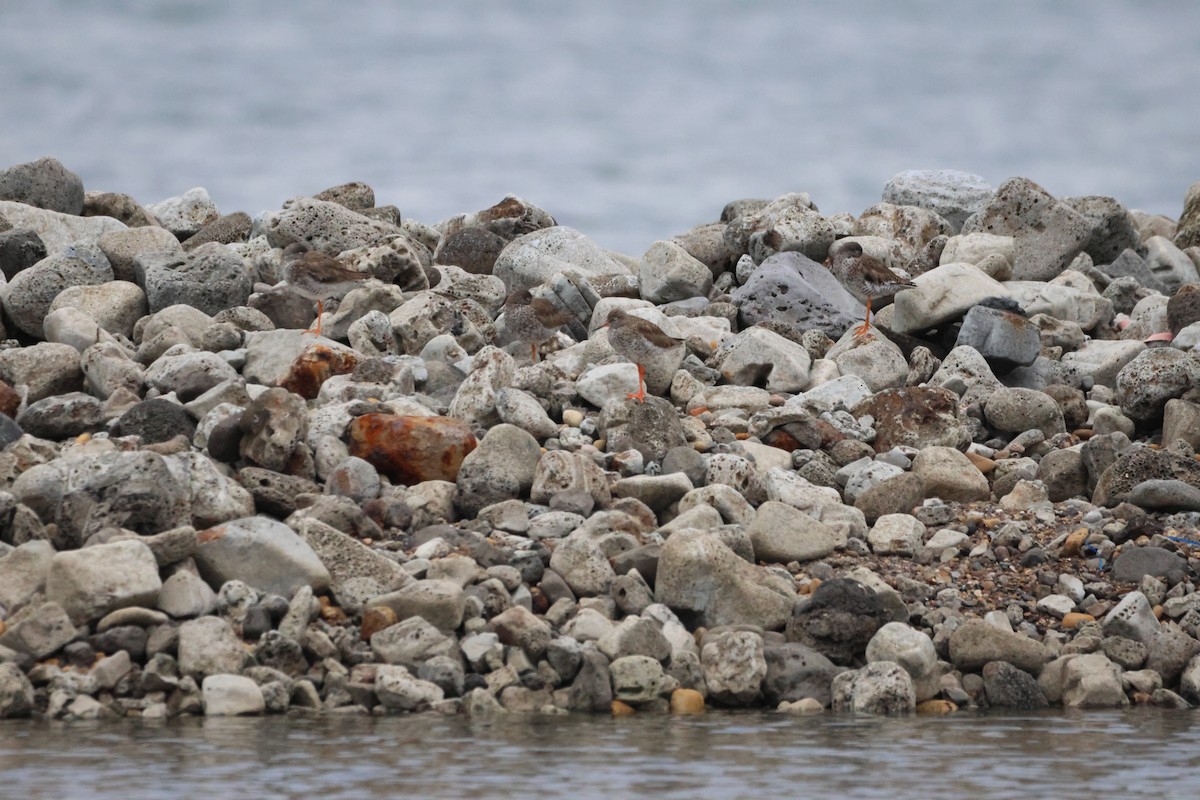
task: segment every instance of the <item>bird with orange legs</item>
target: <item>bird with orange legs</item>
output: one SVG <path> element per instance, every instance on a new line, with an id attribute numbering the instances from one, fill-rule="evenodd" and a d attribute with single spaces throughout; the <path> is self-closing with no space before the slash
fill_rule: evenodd
<path id="1" fill-rule="evenodd" d="M 855 337 L 865 336 L 870 329 L 872 299 L 890 296 L 899 291 L 917 286 L 912 281 L 896 273 L 877 259 L 864 253 L 859 242 L 847 241 L 837 246 L 836 252 L 831 253 L 830 270 L 847 291 L 866 306 L 866 316 L 863 324 L 855 329 Z"/>

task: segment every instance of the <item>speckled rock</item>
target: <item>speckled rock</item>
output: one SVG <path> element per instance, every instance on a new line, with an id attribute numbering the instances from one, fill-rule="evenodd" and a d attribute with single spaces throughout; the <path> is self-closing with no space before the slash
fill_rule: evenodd
<path id="1" fill-rule="evenodd" d="M 121 230 L 127 226 L 116 220 L 108 217 L 82 217 L 39 208 L 13 201 L 0 200 L 0 219 L 6 220 L 12 228 L 33 230 L 43 242 L 47 253 L 53 255 L 69 248 L 94 246 L 102 235 L 110 231 Z"/>
<path id="2" fill-rule="evenodd" d="M 876 436 L 873 445 L 877 452 L 885 452 L 899 446 L 920 447 L 938 445 L 956 448 L 965 447 L 970 441 L 970 432 L 962 418 L 957 395 L 947 389 L 928 387 L 909 387 L 881 390 L 851 409 L 856 416 L 869 415 L 875 418 Z"/>
<path id="3" fill-rule="evenodd" d="M 456 479 L 455 503 L 462 513 L 472 516 L 484 507 L 503 500 L 524 497 L 533 485 L 541 453 L 538 443 L 530 433 L 512 425 L 500 424 L 490 428 L 477 447 L 463 458 Z"/>
<path id="4" fill-rule="evenodd" d="M 70 215 L 81 215 L 84 205 L 84 187 L 80 177 L 66 168 L 61 162 L 51 157 L 45 157 L 32 162 L 17 164 L 0 171 L 0 200 L 17 202 Z"/>
<path id="5" fill-rule="evenodd" d="M 1006 372 L 1017 366 L 1027 366 L 1034 363 L 1041 350 L 1041 333 L 1036 325 L 1020 314 L 978 304 L 969 310 L 964 318 L 955 346 L 968 346 L 977 350 L 998 372 Z"/>
<path id="6" fill-rule="evenodd" d="M 821 522 L 788 504 L 776 501 L 768 501 L 759 506 L 747 530 L 753 546 L 756 560 L 772 563 L 786 564 L 793 561 L 808 561 L 823 558 L 845 544 L 846 540 L 844 533 Z"/>
<path id="7" fill-rule="evenodd" d="M 330 581 L 329 572 L 309 545 L 291 529 L 282 523 L 265 517 L 251 517 L 235 520 L 198 533 L 198 545 L 195 557 L 202 574 L 213 586 L 219 586 L 230 580 L 239 580 L 263 592 L 289 596 L 299 586 L 310 586 L 318 590 L 328 588 Z"/>
<path id="8" fill-rule="evenodd" d="M 832 707 L 834 711 L 881 715 L 899 715 L 913 713 L 916 709 L 916 697 L 910 675 L 902 666 L 894 662 L 878 661 L 858 670 L 840 673 L 832 681 Z"/>
<path id="9" fill-rule="evenodd" d="M 1119 371 L 1116 377 L 1116 398 L 1123 412 L 1135 421 L 1152 422 L 1160 418 L 1166 403 L 1170 400 L 1181 396 L 1190 388 L 1200 385 L 1200 360 L 1172 348 L 1155 348 L 1142 351 Z"/>
<path id="10" fill-rule="evenodd" d="M 985 419 L 989 425 L 999 431 L 1007 433 L 1018 433 L 1033 429 L 1041 430 L 1047 438 L 1066 430 L 1061 409 L 1051 396 L 1032 389 L 1002 387 L 993 392 L 983 404 Z"/>
<path id="11" fill-rule="evenodd" d="M 1014 278 L 1021 280 L 1049 280 L 1059 274 L 1092 239 L 1096 224 L 1064 202 L 1057 200 L 1038 185 L 1025 178 L 1011 178 L 1003 183 L 981 210 L 963 223 L 962 233 L 982 232 L 1013 236 L 1015 240 Z"/>
<path id="12" fill-rule="evenodd" d="M 990 297 L 1008 297 L 1010 293 L 1006 287 L 971 264 L 947 263 L 914 278 L 917 288 L 898 293 L 892 306 L 890 327 L 898 333 L 913 333 L 940 326 L 960 318 L 981 301 Z"/>
<path id="13" fill-rule="evenodd" d="M 991 661 L 1004 661 L 1034 675 L 1038 674 L 1051 656 L 1050 652 L 1040 643 L 1018 633 L 1000 628 L 982 620 L 968 619 L 951 634 L 949 641 L 949 653 L 951 662 L 958 668 L 967 671 L 978 670 Z"/>
<path id="14" fill-rule="evenodd" d="M 113 270 L 101 251 L 96 247 L 82 245 L 57 252 L 19 273 L 7 284 L 0 288 L 0 296 L 5 310 L 17 328 L 28 335 L 40 339 L 45 337 L 43 321 L 56 297 L 67 287 L 102 284 L 114 279 Z"/>
<path id="15" fill-rule="evenodd" d="M 739 311 L 739 317 L 743 328 L 769 321 L 794 323 L 804 329 L 816 328 L 831 336 L 840 336 L 846 329 L 862 320 L 866 308 L 845 290 L 828 269 L 799 253 L 785 252 L 771 257 L 761 263 L 746 282 L 732 293 L 731 299 Z"/>
<path id="16" fill-rule="evenodd" d="M 914 459 L 912 470 L 922 481 L 927 497 L 938 497 L 945 501 L 966 502 L 989 499 L 990 491 L 987 479 L 971 461 L 957 449 L 941 446 L 930 446 L 921 450 Z"/>

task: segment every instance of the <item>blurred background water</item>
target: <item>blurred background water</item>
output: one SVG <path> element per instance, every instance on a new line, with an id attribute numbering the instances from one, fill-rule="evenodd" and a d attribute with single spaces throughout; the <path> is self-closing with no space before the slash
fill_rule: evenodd
<path id="1" fill-rule="evenodd" d="M 1108 194 L 1133 208 L 1179 216 L 1186 187 L 1200 179 L 1200 4 L 1189 2 L 902 2 L 800 3 L 793 0 L 608 0 L 598 3 L 521 0 L 458 3 L 192 0 L 1 0 L 0 161 L 4 166 L 52 154 L 82 176 L 87 188 L 128 192 L 147 205 L 201 184 L 224 211 L 277 209 L 283 200 L 353 179 L 373 185 L 378 199 L 425 223 L 489 206 L 511 191 L 612 248 L 639 256 L 650 243 L 716 217 L 727 200 L 806 190 L 825 213 L 858 212 L 877 201 L 888 178 L 907 168 L 950 168 L 979 173 L 995 185 L 1014 175 L 1029 177 L 1056 195 Z"/>

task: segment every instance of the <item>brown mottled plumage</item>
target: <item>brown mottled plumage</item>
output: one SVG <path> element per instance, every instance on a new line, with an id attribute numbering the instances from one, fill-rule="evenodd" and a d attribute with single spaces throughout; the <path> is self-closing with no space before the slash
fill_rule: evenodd
<path id="1" fill-rule="evenodd" d="M 543 298 L 533 297 L 529 291 L 523 289 L 511 293 L 506 299 L 504 305 L 505 323 L 508 330 L 518 340 L 529 343 L 531 347 L 531 361 L 538 361 L 538 349 L 541 344 L 553 336 L 557 329 L 571 320 L 572 316 Z"/>
<path id="2" fill-rule="evenodd" d="M 283 251 L 282 262 L 282 272 L 284 280 L 296 293 L 317 303 L 318 310 L 315 326 L 306 332 L 320 335 L 324 300 L 335 298 L 340 298 L 372 277 L 369 273 L 360 272 L 346 268 L 335 258 L 313 250 L 305 243 L 297 242 L 288 245 Z"/>
<path id="3" fill-rule="evenodd" d="M 830 270 L 848 292 L 866 305 L 866 320 L 855 331 L 856 336 L 866 335 L 870 328 L 871 302 L 873 297 L 889 296 L 903 289 L 916 287 L 912 282 L 894 272 L 877 259 L 864 253 L 860 244 L 856 242 L 846 242 L 841 244 L 831 258 Z"/>
<path id="4" fill-rule="evenodd" d="M 628 313 L 622 309 L 617 309 L 609 317 L 604 326 L 609 329 L 608 340 L 616 352 L 637 365 L 639 381 L 639 392 L 627 394 L 627 399 L 637 399 L 640 403 L 645 401 L 645 364 L 661 353 L 678 347 L 680 342 L 667 334 L 655 324 L 645 319 Z"/>

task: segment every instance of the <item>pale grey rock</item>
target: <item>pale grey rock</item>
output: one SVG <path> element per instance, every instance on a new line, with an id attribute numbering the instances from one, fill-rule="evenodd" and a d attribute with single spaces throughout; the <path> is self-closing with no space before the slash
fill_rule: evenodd
<path id="1" fill-rule="evenodd" d="M 263 692 L 253 680 L 245 676 L 226 674 L 213 674 L 205 677 L 201 684 L 202 702 L 205 716 L 226 716 L 257 715 L 264 714 L 266 707 Z"/>
<path id="2" fill-rule="evenodd" d="M 1018 633 L 994 626 L 982 620 L 968 619 L 950 635 L 949 644 L 950 661 L 959 669 L 966 671 L 978 670 L 990 661 L 1005 661 L 1031 674 L 1038 674 L 1051 656 L 1050 652 L 1044 645 Z"/>
<path id="3" fill-rule="evenodd" d="M 846 537 L 844 533 L 823 523 L 788 504 L 777 501 L 766 501 L 758 508 L 747 530 L 753 545 L 756 560 L 785 564 L 795 561 L 803 562 L 823 558 L 846 544 Z"/>
<path id="4" fill-rule="evenodd" d="M 456 479 L 455 505 L 466 515 L 473 516 L 482 508 L 504 500 L 521 498 L 535 485 L 541 450 L 534 436 L 517 426 L 503 423 L 490 427 L 475 449 L 464 458 Z"/>
<path id="5" fill-rule="evenodd" d="M 898 333 L 914 333 L 946 324 L 962 317 L 974 306 L 987 297 L 1009 298 L 1010 293 L 1006 286 L 987 275 L 972 264 L 946 263 L 913 279 L 916 288 L 897 293 L 892 307 L 890 327 Z"/>
<path id="6" fill-rule="evenodd" d="M 730 631 L 708 634 L 701 648 L 701 662 L 709 699 L 719 704 L 741 706 L 754 702 L 761 692 L 763 681 L 767 674 L 767 666 L 762 635 L 749 631 Z"/>
<path id="7" fill-rule="evenodd" d="M 580 232 L 565 226 L 553 226 L 521 235 L 511 240 L 498 255 L 491 274 L 502 279 L 509 292 L 530 289 L 549 280 L 557 273 L 575 272 L 586 277 L 631 274 L 631 270 Z"/>
<path id="8" fill-rule="evenodd" d="M 953 448 L 941 446 L 931 446 L 921 450 L 914 459 L 912 471 L 922 482 L 925 488 L 926 497 L 936 497 L 945 501 L 964 502 L 987 500 L 990 496 L 990 489 L 987 479 L 964 454 Z"/>
<path id="9" fill-rule="evenodd" d="M 955 170 L 943 169 L 928 170 L 908 170 L 893 176 L 884 187 L 882 198 L 885 203 L 903 206 L 915 206 L 931 210 L 947 221 L 956 230 L 960 229 L 968 217 L 982 209 L 996 190 L 980 176 Z"/>
<path id="10" fill-rule="evenodd" d="M 45 339 L 44 320 L 55 298 L 67 287 L 103 284 L 114 280 L 112 268 L 100 250 L 93 245 L 76 245 L 55 253 L 20 272 L 8 283 L 0 286 L 0 301 L 14 325 L 24 333 L 37 339 Z"/>
<path id="11" fill-rule="evenodd" d="M 146 206 L 146 210 L 155 216 L 161 225 L 177 237 L 182 239 L 197 233 L 201 228 L 220 217 L 219 211 L 206 190 L 202 187 L 195 187 L 178 196 L 168 198 L 158 203 Z"/>
<path id="12" fill-rule="evenodd" d="M 5 632 L 0 635 L 0 647 L 7 648 L 40 660 L 56 652 L 80 634 L 62 607 L 53 601 L 25 606 L 7 619 Z"/>
<path id="13" fill-rule="evenodd" d="M 221 617 L 207 616 L 185 622 L 178 628 L 178 664 L 180 674 L 197 679 L 219 674 L 240 675 L 248 654 L 227 619 Z"/>
<path id="14" fill-rule="evenodd" d="M 728 382 L 735 385 L 752 386 L 763 385 L 768 391 L 793 393 L 801 391 L 808 386 L 811 358 L 803 346 L 765 328 L 753 326 L 723 342 L 714 356 L 714 365 Z"/>
<path id="15" fill-rule="evenodd" d="M 643 255 L 638 274 L 639 289 L 643 298 L 657 304 L 668 303 L 689 298 L 707 296 L 712 287 L 713 274 L 708 267 L 693 257 L 679 244 L 667 241 L 656 241 Z"/>
<path id="16" fill-rule="evenodd" d="M 44 590 L 46 580 L 55 551 L 52 545 L 44 540 L 34 540 L 22 544 L 0 558 L 0 605 L 11 615 L 27 604 L 38 593 Z"/>
<path id="17" fill-rule="evenodd" d="M 27 390 L 26 401 L 32 402 L 55 395 L 83 389 L 79 352 L 71 345 L 40 342 L 30 346 L 0 351 L 0 378 L 14 387 L 25 386 Z"/>
<path id="18" fill-rule="evenodd" d="M 1027 366 L 1034 363 L 1041 350 L 1042 338 L 1038 327 L 1021 315 L 991 307 L 979 305 L 970 309 L 964 318 L 955 346 L 966 346 L 974 348 L 999 370 L 1006 371 L 1016 366 Z"/>
<path id="19" fill-rule="evenodd" d="M 1012 178 L 1003 183 L 982 209 L 963 223 L 962 234 L 981 232 L 1014 236 L 1015 242 L 1014 277 L 1020 280 L 1049 280 L 1066 268 L 1091 240 L 1096 224 L 1028 179 Z"/>
<path id="20" fill-rule="evenodd" d="M 652 702 L 660 695 L 666 677 L 661 663 L 656 659 L 641 655 L 628 655 L 613 660 L 609 667 L 615 699 L 635 705 Z"/>
<path id="21" fill-rule="evenodd" d="M 1159 631 L 1159 624 L 1145 595 L 1138 590 L 1128 593 L 1105 617 L 1102 624 L 1105 635 L 1120 636 L 1148 644 Z"/>
<path id="22" fill-rule="evenodd" d="M 842 375 L 855 375 L 861 378 L 872 392 L 903 386 L 909 370 L 908 363 L 899 347 L 889 339 L 880 335 L 857 336 L 854 329 L 845 332 L 825 356 L 836 363 Z"/>
<path id="23" fill-rule="evenodd" d="M 201 573 L 212 586 L 219 586 L 230 580 L 240 580 L 262 592 L 290 596 L 298 587 L 309 586 L 320 591 L 330 586 L 330 573 L 307 542 L 286 525 L 266 517 L 257 516 L 236 519 L 199 533 L 195 558 Z"/>
<path id="24" fill-rule="evenodd" d="M 1115 388 L 1117 374 L 1139 354 L 1146 350 L 1146 345 L 1139 341 L 1109 341 L 1092 339 L 1074 351 L 1064 354 L 1061 363 L 1066 377 L 1073 380 L 1064 381 L 1076 386 L 1084 376 L 1090 376 L 1096 384 Z"/>
<path id="25" fill-rule="evenodd" d="M 461 586 L 453 581 L 428 579 L 414 582 L 397 591 L 377 596 L 370 600 L 366 607 L 385 606 L 395 612 L 398 621 L 414 617 L 422 618 L 442 631 L 451 632 L 461 626 L 466 606 L 466 597 Z"/>
<path id="26" fill-rule="evenodd" d="M 369 218 L 337 203 L 309 198 L 297 198 L 288 202 L 282 211 L 265 213 L 256 221 L 253 233 L 264 235 L 271 247 L 282 248 L 293 242 L 304 241 L 320 252 L 335 256 L 344 251 L 382 244 L 403 233 L 400 228 L 390 223 Z"/>
<path id="27" fill-rule="evenodd" d="M 160 591 L 156 608 L 177 619 L 200 617 L 212 613 L 216 606 L 216 595 L 210 586 L 197 575 L 185 569 L 180 569 L 165 580 Z"/>
<path id="28" fill-rule="evenodd" d="M 35 708 L 35 691 L 33 685 L 17 665 L 13 663 L 0 663 L 0 720 L 25 717 L 31 716 Z"/>
<path id="29" fill-rule="evenodd" d="M 987 423 L 996 430 L 1007 433 L 1017 433 L 1035 429 L 1040 430 L 1047 438 L 1066 431 L 1062 410 L 1052 397 L 1034 389 L 999 387 L 987 397 L 983 404 L 983 410 Z"/>
<path id="30" fill-rule="evenodd" d="M 901 622 L 889 622 L 881 627 L 867 644 L 866 659 L 868 663 L 883 662 L 893 662 L 899 664 L 912 678 L 916 701 L 920 702 L 934 697 L 939 691 L 938 681 L 940 677 L 937 668 L 937 654 L 932 640 L 928 635 Z"/>
<path id="31" fill-rule="evenodd" d="M 155 606 L 162 585 L 154 555 L 148 546 L 136 540 L 125 540 L 54 554 L 46 580 L 46 595 L 49 600 L 59 604 L 76 624 L 83 624 L 98 619 L 113 610 L 130 606 Z"/>
<path id="32" fill-rule="evenodd" d="M 1154 348 L 1141 351 L 1116 374 L 1116 399 L 1123 413 L 1136 421 L 1153 422 L 1160 418 L 1168 401 L 1180 397 L 1190 388 L 1200 385 L 1200 362 L 1188 354 L 1172 348 Z"/>
<path id="33" fill-rule="evenodd" d="M 414 670 L 422 663 L 436 656 L 458 657 L 458 646 L 455 638 L 443 634 L 435 627 L 420 617 L 413 617 L 374 633 L 370 642 L 374 657 L 383 663 L 399 665 Z"/>
<path id="34" fill-rule="evenodd" d="M 1129 702 L 1122 685 L 1120 668 L 1114 664 L 1102 653 L 1080 654 L 1065 665 L 1063 680 L 1062 703 L 1067 708 L 1107 708 L 1128 706 Z"/>
<path id="35" fill-rule="evenodd" d="M 925 531 L 924 525 L 910 514 L 894 513 L 880 516 L 867 534 L 867 541 L 875 555 L 889 555 L 914 556 L 921 547 Z"/>
<path id="36" fill-rule="evenodd" d="M 844 672 L 834 677 L 832 684 L 832 707 L 834 711 L 849 712 L 879 715 L 900 715 L 915 712 L 916 696 L 911 675 L 898 663 L 887 661 L 878 661 L 858 670 Z"/>
<path id="37" fill-rule="evenodd" d="M 108 259 L 117 280 L 131 282 L 135 280 L 135 260 L 143 254 L 155 252 L 170 253 L 179 256 L 182 252 L 182 247 L 177 237 L 164 228 L 156 226 L 143 226 L 109 231 L 100 236 L 97 243 Z"/>
<path id="38" fill-rule="evenodd" d="M 766 630 L 780 629 L 790 617 L 796 599 L 792 582 L 744 561 L 711 531 L 683 530 L 672 534 L 662 548 L 655 583 L 655 599 L 685 618 L 709 627 L 726 624 L 756 624 Z"/>
<path id="39" fill-rule="evenodd" d="M 91 246 L 96 244 L 101 236 L 108 232 L 127 229 L 123 223 L 110 217 L 83 217 L 35 207 L 24 203 L 0 199 L 0 218 L 5 219 L 13 229 L 28 229 L 36 232 L 50 255 L 62 252 L 73 246 Z"/>
<path id="40" fill-rule="evenodd" d="M 376 669 L 375 692 L 381 705 L 390 710 L 409 712 L 423 710 L 444 699 L 444 690 L 435 683 L 414 677 L 404 666 L 388 665 L 381 665 Z"/>

